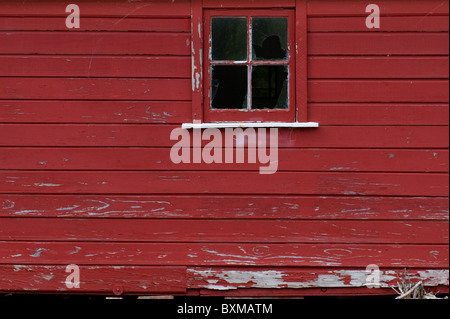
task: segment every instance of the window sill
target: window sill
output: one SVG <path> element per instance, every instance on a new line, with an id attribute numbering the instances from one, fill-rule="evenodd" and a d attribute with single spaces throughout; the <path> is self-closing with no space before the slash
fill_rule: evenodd
<path id="1" fill-rule="evenodd" d="M 215 128 L 219 129 L 230 128 L 318 128 L 320 123 L 312 122 L 297 123 L 277 122 L 254 123 L 238 122 L 224 122 L 222 123 L 187 123 L 182 125 L 182 129 L 188 130 L 193 129 L 208 129 Z"/>

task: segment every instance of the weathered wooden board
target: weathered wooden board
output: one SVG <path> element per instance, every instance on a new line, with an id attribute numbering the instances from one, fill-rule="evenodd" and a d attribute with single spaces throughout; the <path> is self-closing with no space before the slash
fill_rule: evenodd
<path id="1" fill-rule="evenodd" d="M 121 293 L 125 295 L 134 294 L 165 293 L 186 293 L 186 289 L 206 289 L 214 291 L 227 291 L 241 289 L 294 289 L 317 288 L 361 288 L 367 285 L 365 271 L 346 269 L 338 270 L 294 269 L 279 268 L 265 269 L 233 268 L 219 269 L 204 268 L 142 267 L 80 267 L 80 286 L 76 289 L 68 289 L 65 283 L 67 275 L 65 267 L 54 266 L 13 265 L 15 266 L 0 266 L 0 291 L 7 292 L 56 291 L 70 293 L 86 293 L 93 292 L 97 293 L 114 294 Z M 423 281 L 426 287 L 435 287 L 448 285 L 448 270 L 433 270 L 413 269 L 408 273 L 412 280 Z M 380 288 L 389 288 L 395 286 L 405 275 L 404 271 L 396 269 L 385 269 L 380 276 Z M 138 282 L 137 277 L 141 278 Z"/>
<path id="2" fill-rule="evenodd" d="M 43 293 L 47 292 L 54 293 L 90 293 L 111 295 L 116 294 L 169 294 L 186 293 L 187 287 L 187 273 L 185 267 L 132 267 L 117 266 L 113 267 L 91 266 L 79 266 L 80 281 L 79 288 L 68 288 L 66 284 L 67 277 L 71 274 L 66 272 L 66 267 L 62 266 L 51 266 L 11 265 L 4 266 L 0 266 L 0 292 L 18 292 L 25 293 L 38 292 Z"/>
<path id="3" fill-rule="evenodd" d="M 449 57 L 312 57 L 308 59 L 309 66 L 309 78 L 314 79 L 448 79 L 449 75 Z"/>
<path id="4" fill-rule="evenodd" d="M 378 102 L 380 103 L 403 102 L 449 103 L 449 80 L 342 80 L 309 80 L 309 102 Z"/>
<path id="5" fill-rule="evenodd" d="M 172 219 L 271 219 L 282 220 L 286 219 L 315 220 L 420 220 L 449 220 L 449 203 L 447 198 L 371 197 L 281 196 L 169 196 L 165 195 L 155 196 L 112 196 L 90 195 L 0 195 L 0 217 L 14 217 L 23 218 L 38 217 L 61 218 L 75 218 Z"/>
<path id="6" fill-rule="evenodd" d="M 382 22 L 379 29 L 370 29 L 371 32 L 449 32 L 449 21 L 448 16 L 427 15 L 417 16 L 396 16 L 394 17 L 386 16 L 384 12 L 382 14 Z M 369 31 L 366 24 L 366 17 L 331 17 L 310 17 L 308 20 L 308 28 L 309 32 L 367 32 Z"/>
<path id="7" fill-rule="evenodd" d="M 204 267 L 225 266 L 237 267 L 244 266 L 269 267 L 315 267 L 318 271 L 320 267 L 338 267 L 361 268 L 365 270 L 369 264 L 377 264 L 381 269 L 386 268 L 412 269 L 426 266 L 427 269 L 448 269 L 449 245 L 384 245 L 376 244 L 372 245 L 362 244 L 322 244 L 314 243 L 298 245 L 293 244 L 239 243 L 232 244 L 212 243 L 199 244 L 193 243 L 175 243 L 171 244 L 163 243 L 135 243 L 51 242 L 9 242 L 0 242 L 0 264 L 17 265 L 61 265 L 76 264 L 90 266 L 122 265 L 127 266 L 200 266 Z"/>
<path id="8" fill-rule="evenodd" d="M 108 0 L 106 4 L 103 0 L 78 0 L 77 3 L 82 11 L 83 16 L 90 17 L 118 17 L 122 18 L 127 17 L 190 17 L 190 0 L 142 0 L 137 2 L 124 0 Z M 33 0 L 25 2 L 18 0 L 2 0 L 0 3 L 1 9 L 0 16 L 39 16 L 48 17 L 55 16 L 67 18 L 66 8 L 68 3 L 57 1 L 48 1 L 43 5 L 41 0 Z"/>
<path id="9" fill-rule="evenodd" d="M 46 32 L 41 31 L 31 32 L 14 32 L 0 32 L 0 40 L 3 54 L 64 54 L 71 55 L 82 54 L 91 55 L 110 54 L 133 55 L 190 55 L 190 39 L 189 34 L 183 33 L 130 32 Z"/>
<path id="10" fill-rule="evenodd" d="M 72 148 L 0 148 L 0 168 L 7 170 L 116 170 L 145 171 L 150 170 L 169 171 L 194 170 L 209 171 L 213 170 L 222 171 L 259 171 L 261 164 L 266 167 L 267 163 L 258 161 L 254 164 L 247 163 L 230 165 L 225 163 L 225 156 L 222 160 L 224 164 L 174 164 L 171 160 L 171 148 L 137 148 L 133 149 L 91 148 L 86 149 Z M 445 150 L 373 150 L 349 149 L 344 151 L 335 149 L 280 149 L 278 155 L 279 159 L 278 171 L 313 171 L 346 172 L 436 172 L 445 173 L 449 171 L 449 152 Z"/>
<path id="11" fill-rule="evenodd" d="M 191 78 L 191 61 L 189 57 L 171 57 L 155 56 L 151 57 L 135 56 L 61 56 L 4 55 L 0 57 L 0 71 L 2 76 L 19 77 L 64 77 L 71 78 L 75 77 L 106 78 Z"/>
<path id="12" fill-rule="evenodd" d="M 325 269 L 317 271 L 316 269 L 250 269 L 246 268 L 228 269 L 189 268 L 188 273 L 189 287 L 195 289 L 202 289 L 222 291 L 241 289 L 283 289 L 328 288 L 358 288 L 367 287 L 367 274 L 365 270 L 335 270 Z M 412 281 L 422 281 L 426 287 L 448 286 L 449 282 L 449 270 L 418 270 L 414 269 L 409 274 Z M 380 270 L 380 284 L 379 288 L 386 288 L 397 287 L 397 285 L 405 275 L 405 271 L 396 269 Z"/>
<path id="13" fill-rule="evenodd" d="M 42 100 L 141 100 L 149 101 L 156 100 L 182 100 L 187 101 L 191 100 L 191 81 L 187 79 L 123 79 L 115 78 L 109 79 L 87 78 L 46 78 L 44 82 L 42 78 L 0 78 L 0 99 L 19 100 L 23 99 Z M 310 80 L 309 85 L 309 102 L 412 102 L 449 103 L 448 80 L 385 80 Z"/>
<path id="14" fill-rule="evenodd" d="M 306 244 L 315 243 L 402 244 L 448 244 L 449 240 L 448 229 L 448 222 L 386 221 L 260 221 L 248 220 L 244 222 L 237 222 L 233 220 L 214 221 L 210 220 L 137 220 L 97 219 L 49 219 L 45 218 L 33 219 L 3 218 L 0 233 L 0 241 L 51 241 L 56 242 L 67 241 L 112 242 L 164 242 L 179 243 L 183 242 L 204 243 L 302 243 Z"/>
<path id="15" fill-rule="evenodd" d="M 223 8 L 256 8 L 254 9 L 263 8 L 295 8 L 295 0 L 279 0 L 275 1 L 271 0 L 224 0 L 220 1 L 214 0 L 203 0 L 203 8 L 217 8 L 215 9 Z"/>
<path id="16" fill-rule="evenodd" d="M 346 33 L 336 32 L 334 33 L 310 33 L 309 36 L 308 50 L 310 55 L 348 55 L 352 56 L 367 55 L 404 55 L 408 56 L 427 55 L 449 55 L 449 37 L 447 33 L 382 33 L 372 33 L 368 32 L 364 33 L 359 32 L 351 33 Z"/>
<path id="17" fill-rule="evenodd" d="M 119 101 L 19 101 L 5 100 L 0 102 L 0 122 L 5 123 L 91 123 L 164 124 L 177 124 L 192 122 L 191 102 L 153 102 Z M 402 125 L 406 126 L 417 125 L 430 125 L 449 126 L 449 104 L 421 104 L 403 103 L 399 104 L 373 103 L 310 103 L 308 109 L 309 120 L 319 122 L 321 126 L 334 125 L 361 126 L 366 125 L 374 126 L 393 125 Z"/>
<path id="18" fill-rule="evenodd" d="M 411 174 L 353 173 L 322 173 L 310 172 L 298 173 L 294 172 L 290 173 L 280 172 L 274 175 L 261 175 L 257 172 L 134 172 L 67 172 L 63 171 L 51 172 L 36 172 L 10 171 L 0 173 L 0 193 L 7 194 L 19 194 L 23 193 L 32 194 L 250 194 L 297 195 L 313 195 L 394 196 L 421 196 L 444 197 L 449 196 L 448 174 Z"/>
<path id="19" fill-rule="evenodd" d="M 449 11 L 449 2 L 440 0 L 428 0 L 424 1 L 420 0 L 408 0 L 406 5 L 404 1 L 400 0 L 396 1 L 388 0 L 378 0 L 377 5 L 382 9 L 383 15 L 392 16 L 419 16 L 442 15 L 448 15 Z M 345 0 L 341 1 L 329 0 L 308 0 L 309 15 L 314 16 L 367 16 L 366 11 L 367 3 L 363 1 Z"/>
<path id="20" fill-rule="evenodd" d="M 168 101 L 162 102 L 122 101 L 12 101 L 0 101 L 0 122 L 6 123 L 103 123 L 158 124 L 179 124 L 191 121 L 191 102 Z"/>
<path id="21" fill-rule="evenodd" d="M 44 78 L 0 78 L 0 99 L 33 100 L 120 100 L 131 101 L 135 100 L 146 101 L 152 101 L 157 100 L 164 101 L 168 100 L 177 101 L 187 101 L 191 99 L 191 81 L 188 79 L 129 79 L 111 78 L 107 79 L 95 78 Z"/>
<path id="22" fill-rule="evenodd" d="M 99 31 L 111 31 L 115 32 L 128 31 L 159 32 L 191 32 L 190 19 L 182 18 L 151 18 L 153 19 L 126 17 L 111 18 L 97 17 L 98 18 L 85 17 L 85 12 L 83 7 L 82 22 L 79 29 L 71 29 L 70 32 Z M 2 17 L 0 20 L 0 31 L 68 31 L 66 24 L 66 19 L 59 17 L 32 17 L 26 16 L 24 17 Z"/>
<path id="23" fill-rule="evenodd" d="M 450 109 L 448 104 L 419 104 L 401 103 L 397 104 L 381 103 L 310 103 L 308 110 L 308 115 L 311 121 L 319 122 L 322 126 L 331 125 L 368 125 L 372 126 L 377 125 L 416 125 L 420 126 L 429 125 L 434 125 L 449 126 L 449 111 Z"/>
<path id="24" fill-rule="evenodd" d="M 71 125 L 5 124 L 0 124 L 0 146 L 19 147 L 23 146 L 56 147 L 167 147 L 172 147 L 180 140 L 174 141 L 169 140 L 173 129 L 180 129 L 179 125 L 174 126 L 170 125 Z M 279 129 L 279 148 L 395 148 L 448 149 L 449 143 L 448 127 L 442 126 L 329 126 L 316 129 Z M 206 140 L 205 145 L 210 142 Z"/>

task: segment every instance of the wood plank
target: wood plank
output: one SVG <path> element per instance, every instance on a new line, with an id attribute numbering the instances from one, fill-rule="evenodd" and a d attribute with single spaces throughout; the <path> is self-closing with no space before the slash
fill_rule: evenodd
<path id="1" fill-rule="evenodd" d="M 350 57 L 312 57 L 308 59 L 309 67 L 309 78 L 312 79 L 449 79 L 449 57 Z"/>
<path id="2" fill-rule="evenodd" d="M 279 0 L 275 1 L 269 0 L 219 0 L 221 1 L 213 0 L 203 0 L 203 8 L 212 8 L 216 9 L 225 8 L 233 8 L 231 9 L 239 8 L 258 8 L 256 9 L 263 8 L 295 8 L 295 0 Z"/>
<path id="3" fill-rule="evenodd" d="M 190 19 L 158 18 L 149 19 L 124 17 L 120 18 L 95 18 L 85 17 L 83 9 L 82 18 L 82 22 L 79 29 L 72 29 L 71 32 L 88 31 L 134 31 L 157 32 L 190 32 Z M 67 27 L 65 23 L 65 19 L 54 17 L 3 17 L 0 20 L 0 31 L 68 31 Z"/>
<path id="4" fill-rule="evenodd" d="M 193 296 L 199 296 L 212 298 L 214 297 L 235 299 L 238 298 L 261 298 L 266 299 L 268 295 L 271 298 L 292 298 L 297 299 L 300 297 L 336 297 L 340 298 L 345 297 L 353 298 L 362 296 L 369 297 L 388 297 L 392 299 L 398 296 L 391 288 L 369 289 L 371 288 L 306 288 L 301 290 L 297 289 L 241 289 L 226 291 L 217 291 L 204 289 L 192 291 Z M 437 295 L 444 295 L 449 293 L 449 287 L 447 286 L 428 287 L 427 291 Z"/>
<path id="5" fill-rule="evenodd" d="M 229 165 L 225 163 L 225 156 L 222 160 L 224 164 L 174 164 L 170 159 L 171 149 L 114 149 L 44 148 L 0 148 L 0 167 L 4 170 L 125 170 L 134 171 L 138 170 L 181 171 L 189 170 L 204 171 L 259 171 L 260 167 L 267 164 L 258 160 L 254 165 L 250 163 Z M 445 150 L 332 150 L 281 149 L 278 154 L 279 160 L 278 171 L 299 171 L 380 172 L 436 172 L 445 173 L 449 171 L 449 152 Z"/>
<path id="6" fill-rule="evenodd" d="M 191 119 L 191 102 L 153 102 L 117 101 L 17 101 L 5 100 L 0 102 L 0 122 L 5 123 L 101 123 L 119 123 L 126 124 L 130 123 L 141 124 L 180 124 L 189 122 Z"/>
<path id="7" fill-rule="evenodd" d="M 77 3 L 80 7 L 83 16 L 88 17 L 184 17 L 188 18 L 190 15 L 190 0 L 143 0 L 136 2 L 123 0 L 111 1 L 106 6 L 104 1 L 100 0 L 78 0 Z M 42 16 L 46 17 L 50 16 L 67 17 L 66 10 L 67 3 L 52 1 L 43 6 L 42 1 L 36 0 L 32 0 L 25 2 L 18 0 L 0 1 L 0 10 L 1 16 Z"/>
<path id="8" fill-rule="evenodd" d="M 123 79 L 111 78 L 107 79 L 95 78 L 44 78 L 0 78 L 0 99 L 6 99 L 63 100 L 142 100 L 150 101 L 155 100 L 165 101 L 166 100 L 178 101 L 182 100 L 186 101 L 191 100 L 192 95 L 191 88 L 191 81 L 188 79 Z"/>
<path id="9" fill-rule="evenodd" d="M 366 18 L 360 17 L 310 17 L 308 20 L 308 30 L 311 32 L 369 32 L 367 31 L 376 32 L 448 32 L 450 29 L 448 16 L 399 16 L 393 17 L 385 16 L 384 11 L 382 14 L 382 22 L 379 29 L 368 29 L 366 25 Z"/>
<path id="10" fill-rule="evenodd" d="M 188 284 L 190 289 L 204 289 L 224 292 L 239 289 L 296 289 L 319 288 L 363 288 L 367 287 L 367 279 L 368 275 L 365 269 L 354 269 L 350 270 L 334 269 L 296 269 L 270 268 L 255 269 L 232 267 L 234 268 L 188 268 Z M 409 272 L 410 277 L 413 282 L 417 282 L 422 281 L 426 287 L 449 286 L 449 271 L 444 269 L 442 270 L 418 270 L 414 269 Z M 380 277 L 379 288 L 390 288 L 397 285 L 405 276 L 405 270 L 393 269 L 384 269 L 380 271 Z"/>
<path id="11" fill-rule="evenodd" d="M 69 57 L 65 56 L 14 56 L 2 55 L 0 58 L 0 67 L 1 75 L 5 77 L 90 77 L 137 78 L 191 78 L 191 63 L 189 57 L 163 57 L 111 56 L 73 56 Z"/>
<path id="12" fill-rule="evenodd" d="M 448 222 L 420 221 L 399 222 L 395 221 L 258 221 L 248 220 L 244 223 L 238 223 L 233 220 L 144 220 L 92 219 L 52 219 L 40 218 L 36 219 L 8 218 L 2 218 L 2 229 L 0 229 L 0 241 L 60 241 L 119 242 L 203 243 L 297 243 L 302 244 L 315 243 L 389 244 L 448 244 L 449 240 L 448 228 Z"/>
<path id="13" fill-rule="evenodd" d="M 425 264 L 428 269 L 448 269 L 448 263 L 449 249 L 448 245 L 395 245 L 335 244 L 311 244 L 305 245 L 283 244 L 204 244 L 126 243 L 97 243 L 75 242 L 71 243 L 41 242 L 13 242 L 0 242 L 0 264 L 19 265 L 62 265 L 75 264 L 89 266 L 101 266 L 112 265 L 133 266 L 137 265 L 148 266 L 203 266 L 207 267 L 222 266 L 238 266 L 297 267 L 360 267 L 366 269 L 368 263 L 376 263 L 381 269 L 392 267 L 402 269 L 406 268 L 410 269 L 424 267 Z"/>
<path id="14" fill-rule="evenodd" d="M 171 196 L 164 195 L 154 196 L 113 196 L 91 195 L 0 195 L 0 218 L 9 217 L 32 218 L 38 217 L 57 218 L 92 218 L 149 219 L 257 219 L 340 220 L 449 220 L 449 203 L 447 198 L 413 198 L 391 197 L 356 197 L 316 196 Z"/>
<path id="15" fill-rule="evenodd" d="M 449 126 L 449 104 L 403 104 L 351 103 L 311 103 L 308 110 L 309 120 L 320 123 L 320 125 L 440 125 Z"/>
<path id="16" fill-rule="evenodd" d="M 170 141 L 171 132 L 180 126 L 162 125 L 143 126 L 139 125 L 64 125 L 17 124 L 0 124 L 0 146 L 19 147 L 19 146 L 64 147 L 173 147 L 177 141 Z M 325 126 L 318 129 L 280 129 L 279 134 L 279 148 L 404 148 L 447 149 L 449 144 L 448 127 L 434 126 Z"/>
<path id="17" fill-rule="evenodd" d="M 101 79 L 97 78 L 93 79 L 74 78 L 70 79 L 50 78 L 43 79 L 39 78 L 0 78 L 0 99 L 81 100 L 169 100 L 191 100 L 192 96 L 190 79 Z M 309 102 L 406 102 L 449 103 L 448 80 L 416 80 L 412 81 L 400 80 L 396 81 L 388 80 L 367 80 L 363 81 L 349 80 L 312 80 L 309 84 Z"/>
<path id="18" fill-rule="evenodd" d="M 365 288 L 367 275 L 364 270 L 338 269 L 318 269 L 268 268 L 260 269 L 242 268 L 212 269 L 201 268 L 163 267 L 96 267 L 80 266 L 80 287 L 76 289 L 68 289 L 65 283 L 67 277 L 66 268 L 62 266 L 7 265 L 0 267 L 0 292 L 27 292 L 34 291 L 38 292 L 93 293 L 113 294 L 117 289 L 125 295 L 136 294 L 163 293 L 186 293 L 188 289 L 205 289 L 224 292 L 239 289 L 276 289 L 280 290 L 293 289 L 302 289 L 299 294 L 307 288 Z M 408 272 L 413 281 L 422 281 L 426 287 L 436 287 L 442 285 L 448 285 L 448 270 L 435 270 L 413 269 Z M 380 288 L 389 288 L 393 286 L 404 277 L 404 271 L 396 269 L 384 269 L 380 275 Z M 329 280 L 322 280 L 325 276 Z"/>
<path id="19" fill-rule="evenodd" d="M 66 266 L 55 266 L 7 265 L 5 266 L 0 266 L 0 292 L 5 293 L 19 292 L 26 293 L 34 292 L 67 293 L 89 293 L 113 295 L 123 290 L 123 294 L 148 294 L 155 293 L 159 294 L 180 293 L 186 293 L 187 288 L 186 267 L 137 267 L 111 266 L 107 267 L 97 266 L 79 266 L 80 282 L 79 288 L 75 288 L 69 289 L 66 285 L 67 277 L 71 274 L 66 272 Z"/>
<path id="20" fill-rule="evenodd" d="M 449 197 L 448 174 L 413 174 L 345 173 L 288 173 L 280 172 L 274 175 L 262 175 L 257 172 L 252 173 L 234 172 L 62 172 L 27 172 L 5 171 L 0 173 L 0 193 L 5 194 L 153 194 L 206 194 L 303 195 L 389 196 L 422 196 Z"/>
<path id="21" fill-rule="evenodd" d="M 442 33 L 379 33 L 375 32 L 371 33 L 335 33 L 313 33 L 309 34 L 309 44 L 308 46 L 310 55 L 349 55 L 353 56 L 366 55 L 404 55 L 408 56 L 417 55 L 449 55 L 449 39 L 448 34 Z"/>
<path id="22" fill-rule="evenodd" d="M 73 55 L 78 54 L 95 55 L 104 54 L 135 55 L 139 54 L 156 55 L 182 55 L 186 56 L 190 54 L 190 36 L 186 33 L 122 32 L 72 32 L 0 32 L 0 41 L 2 45 L 1 53 L 6 54 L 68 54 Z"/>
<path id="23" fill-rule="evenodd" d="M 449 81 L 447 80 L 382 80 L 311 80 L 309 83 L 309 102 L 374 102 L 393 103 L 397 102 L 442 103 L 447 103 L 450 101 L 449 94 Z"/>
<path id="24" fill-rule="evenodd" d="M 384 16 L 389 15 L 412 16 L 449 15 L 449 2 L 440 0 L 429 0 L 425 1 L 417 0 L 409 0 L 406 6 L 404 1 L 378 0 L 377 2 Z M 344 0 L 337 2 L 333 0 L 309 0 L 309 15 L 314 16 L 367 16 L 366 11 L 367 4 L 368 3 L 350 0 Z"/>
<path id="25" fill-rule="evenodd" d="M 81 124 L 85 123 L 146 124 L 179 124 L 191 122 L 191 102 L 172 102 L 92 101 L 21 101 L 5 100 L 0 102 L 0 123 L 54 123 Z M 310 103 L 308 111 L 309 120 L 320 123 L 321 126 L 336 125 L 360 126 L 365 125 L 399 125 L 403 126 L 424 125 L 430 126 L 434 125 L 449 126 L 449 104 L 405 104 L 353 103 L 349 104 L 335 103 Z"/>

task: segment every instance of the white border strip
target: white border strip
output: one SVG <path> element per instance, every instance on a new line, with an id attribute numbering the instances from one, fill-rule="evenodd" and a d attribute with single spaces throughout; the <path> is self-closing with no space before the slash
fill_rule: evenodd
<path id="1" fill-rule="evenodd" d="M 201 123 L 197 124 L 193 123 L 186 123 L 182 125 L 182 129 L 188 130 L 193 129 L 208 129 L 215 128 L 219 129 L 228 128 L 318 128 L 320 124 L 315 122 L 293 123 L 276 122 L 258 123 L 232 122 L 225 123 Z"/>

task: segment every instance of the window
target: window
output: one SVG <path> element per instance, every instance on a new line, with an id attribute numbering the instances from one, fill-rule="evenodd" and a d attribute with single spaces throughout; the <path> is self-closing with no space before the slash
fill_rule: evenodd
<path id="1" fill-rule="evenodd" d="M 253 122 L 292 122 L 296 121 L 295 90 L 295 10 L 211 10 L 206 12 L 205 19 L 205 43 L 207 47 L 205 51 L 205 77 L 204 90 L 205 104 L 204 113 L 206 122 L 234 122 L 238 121 Z"/>

